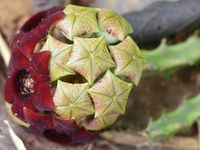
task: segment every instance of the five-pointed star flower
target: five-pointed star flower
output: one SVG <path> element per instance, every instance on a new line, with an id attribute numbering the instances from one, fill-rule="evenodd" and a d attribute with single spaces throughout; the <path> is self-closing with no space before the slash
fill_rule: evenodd
<path id="1" fill-rule="evenodd" d="M 50 35 L 49 35 L 46 42 L 43 47 L 40 51 L 49 50 L 51 53 L 50 69 L 50 73 L 51 81 L 55 81 L 55 80 L 60 78 L 61 77 L 68 75 L 73 75 L 75 74 L 72 70 L 67 67 L 67 62 L 69 59 L 72 49 L 73 46 L 69 44 L 64 43 L 54 38 Z"/>
<path id="2" fill-rule="evenodd" d="M 126 79 L 130 80 L 136 84 L 137 86 L 139 81 L 144 67 L 145 61 L 144 57 L 142 53 L 139 49 L 138 47 L 131 38 L 129 36 L 117 45 L 113 46 L 110 46 L 109 48 L 114 59 L 117 65 L 117 66 L 114 71 L 115 73 L 116 74 L 122 77 L 124 76 Z"/>
<path id="3" fill-rule="evenodd" d="M 79 119 L 83 117 L 85 117 L 94 113 L 94 108 L 92 102 L 88 93 L 87 92 L 89 85 L 88 83 L 80 84 L 75 84 L 67 83 L 60 81 L 58 81 L 57 88 L 53 98 L 56 108 L 56 113 L 63 118 L 66 118 Z"/>
<path id="4" fill-rule="evenodd" d="M 70 58 L 67 64 L 70 68 L 80 74 L 91 84 L 92 84 L 95 79 L 102 73 L 106 71 L 106 70 L 110 68 L 115 67 L 115 63 L 114 63 L 110 54 L 108 50 L 107 45 L 104 38 L 103 37 L 86 39 L 84 38 L 76 38 L 78 37 L 74 38 L 74 45 L 72 53 Z"/>
<path id="5" fill-rule="evenodd" d="M 91 88 L 88 91 L 92 98 L 95 106 L 95 118 L 101 116 L 101 117 L 106 115 L 111 114 L 119 113 L 124 114 L 128 96 L 130 92 L 132 87 L 132 83 L 129 83 L 124 81 L 120 79 L 116 76 L 109 70 L 108 70 L 102 79 L 101 79 Z"/>
<path id="6" fill-rule="evenodd" d="M 101 31 L 101 32 L 97 33 L 104 36 L 105 36 L 107 42 L 112 43 L 113 43 L 124 40 L 124 39 L 128 33 L 129 34 L 133 32 L 133 30 L 131 26 L 123 17 L 108 9 L 99 9 L 99 11 L 97 15 L 99 27 Z"/>
<path id="7" fill-rule="evenodd" d="M 98 27 L 96 13 L 98 12 L 95 10 L 90 8 L 80 7 L 79 5 L 79 7 L 68 5 L 64 11 L 65 14 L 67 15 L 65 19 L 61 20 L 57 25 L 62 31 L 63 35 L 67 37 L 68 39 L 73 40 L 73 37 L 76 36 L 82 36 L 82 35 L 95 33 L 99 31 Z"/>

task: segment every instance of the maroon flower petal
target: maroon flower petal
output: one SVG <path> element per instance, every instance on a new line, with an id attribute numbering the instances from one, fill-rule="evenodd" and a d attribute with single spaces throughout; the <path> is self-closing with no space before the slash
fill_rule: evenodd
<path id="1" fill-rule="evenodd" d="M 80 129 L 80 130 L 74 133 L 73 133 L 72 137 L 73 139 L 73 143 L 80 144 L 88 143 L 89 142 L 93 140 L 98 137 L 98 133 L 96 132 L 91 132 L 87 131 L 84 129 Z"/>
<path id="2" fill-rule="evenodd" d="M 9 68 L 9 70 L 10 74 L 11 74 L 13 70 L 17 70 L 24 69 L 24 68 L 29 66 L 29 60 L 24 54 L 19 51 L 13 51 L 12 54 L 10 63 Z"/>
<path id="3" fill-rule="evenodd" d="M 16 76 L 14 75 L 9 75 L 6 82 L 4 93 L 5 100 L 10 103 L 14 102 L 13 101 L 14 96 L 15 98 L 16 93 L 16 89 L 14 85 L 12 85 L 16 83 L 15 82 Z"/>
<path id="4" fill-rule="evenodd" d="M 55 129 L 58 131 L 65 132 L 63 133 L 70 134 L 74 132 L 79 130 L 78 126 L 76 124 L 75 120 L 71 119 L 65 119 L 53 118 L 54 119 Z"/>
<path id="5" fill-rule="evenodd" d="M 63 144 L 72 144 L 72 138 L 70 136 L 63 133 L 57 132 L 54 128 L 53 120 L 51 115 L 47 115 L 41 114 L 36 113 L 29 109 L 25 108 L 24 108 L 23 112 L 24 112 L 25 121 L 31 125 L 30 128 L 33 132 L 39 133 L 42 134 L 48 139 L 52 141 L 57 142 Z"/>
<path id="6" fill-rule="evenodd" d="M 38 108 L 37 109 L 41 111 L 41 112 L 48 111 L 52 111 L 55 107 L 54 103 L 53 102 L 50 90 L 50 86 L 49 83 L 37 83 L 36 87 L 35 91 L 36 89 L 36 91 L 34 95 L 32 100 L 34 105 Z"/>
<path id="7" fill-rule="evenodd" d="M 32 17 L 22 26 L 21 31 L 25 32 L 29 32 L 30 31 L 38 25 L 42 20 L 43 19 L 47 16 L 48 16 L 59 11 L 61 11 L 64 9 L 61 7 L 55 7 L 51 8 L 47 10 L 42 11 L 36 14 Z"/>
<path id="8" fill-rule="evenodd" d="M 33 65 L 34 65 L 36 70 L 39 70 L 37 71 L 47 76 L 48 78 L 49 72 L 49 63 L 51 55 L 49 51 L 42 51 L 44 52 L 35 53 L 33 54 L 32 59 L 31 61 Z"/>
<path id="9" fill-rule="evenodd" d="M 33 111 L 31 110 L 33 109 L 29 109 L 25 107 L 24 106 L 23 111 L 24 117 L 26 122 L 30 124 L 31 127 L 35 127 L 36 129 L 34 129 L 34 130 L 38 129 L 36 130 L 40 133 L 44 133 L 43 132 L 48 129 L 53 129 L 54 127 L 53 121 L 52 119 L 52 115 L 46 115 L 37 113 Z"/>
<path id="10" fill-rule="evenodd" d="M 62 12 L 60 8 L 52 8 L 52 9 L 38 13 L 25 23 L 20 32 L 15 37 L 11 45 L 12 49 L 20 51 L 26 56 L 29 58 L 30 58 L 33 53 L 34 50 L 36 45 L 39 41 L 47 36 L 49 29 L 51 26 L 52 25 L 61 19 L 65 16 L 63 12 Z"/>
<path id="11" fill-rule="evenodd" d="M 60 133 L 52 129 L 48 130 L 47 130 L 43 132 L 44 137 L 46 137 L 48 139 L 57 143 L 64 144 L 76 144 L 74 143 L 73 142 L 73 141 L 71 137 L 72 136 L 67 135 L 63 133 Z"/>
<path id="12" fill-rule="evenodd" d="M 47 11 L 47 14 L 46 15 L 48 16 L 55 13 L 59 11 L 63 11 L 64 7 L 56 6 L 51 8 L 50 7 Z"/>
<path id="13" fill-rule="evenodd" d="M 32 103 L 30 98 L 26 99 L 22 99 L 19 97 L 17 98 L 15 98 L 13 102 L 12 109 L 13 112 L 16 116 L 17 117 L 20 119 L 23 119 L 21 120 L 25 121 L 24 117 L 24 113 L 23 111 L 24 107 L 25 107 L 32 110 L 32 111 L 36 111 L 37 113 L 37 110 L 33 104 Z"/>

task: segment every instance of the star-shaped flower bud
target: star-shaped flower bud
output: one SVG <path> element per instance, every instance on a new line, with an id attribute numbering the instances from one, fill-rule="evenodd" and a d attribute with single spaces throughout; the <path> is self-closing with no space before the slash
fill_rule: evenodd
<path id="1" fill-rule="evenodd" d="M 88 130 L 95 131 L 100 130 L 109 126 L 110 125 L 111 125 L 116 121 L 119 116 L 119 114 L 108 114 L 110 115 L 101 116 L 94 118 L 91 120 L 83 120 L 85 121 L 81 123 L 82 126 Z"/>
<path id="2" fill-rule="evenodd" d="M 132 87 L 132 83 L 129 83 L 122 80 L 117 77 L 109 70 L 108 70 L 102 79 L 101 79 L 91 88 L 88 91 L 92 98 L 94 103 L 95 109 L 95 118 L 101 116 L 101 117 L 105 116 L 109 114 L 113 114 L 117 113 L 124 114 L 125 110 L 125 107 L 127 103 L 128 96 L 130 92 Z"/>
<path id="3" fill-rule="evenodd" d="M 78 6 L 70 5 L 69 5 L 64 9 L 64 13 L 67 15 L 66 18 L 59 22 L 58 21 L 57 27 L 59 27 L 64 35 L 71 40 L 73 40 L 73 37 L 78 36 L 85 36 L 90 35 L 99 31 L 97 21 L 96 15 L 97 11 L 95 9 Z"/>
<path id="4" fill-rule="evenodd" d="M 71 69 L 80 74 L 87 79 L 90 84 L 92 84 L 95 79 L 102 73 L 106 71 L 106 70 L 110 68 L 115 67 L 115 63 L 113 61 L 111 56 L 109 52 L 104 38 L 103 37 L 97 38 L 76 38 L 78 37 L 74 38 L 74 45 L 72 53 L 70 58 L 68 62 L 68 65 Z"/>
<path id="5" fill-rule="evenodd" d="M 94 113 L 94 108 L 92 102 L 88 93 L 87 92 L 89 85 L 88 83 L 80 84 L 75 84 L 67 83 L 60 81 L 58 81 L 57 88 L 56 90 L 53 98 L 56 108 L 55 112 L 61 117 L 64 118 L 81 119 L 79 118 L 85 117 Z"/>
<path id="6" fill-rule="evenodd" d="M 67 65 L 67 63 L 69 59 L 72 49 L 73 46 L 69 44 L 64 43 L 54 38 L 50 35 L 49 35 L 46 42 L 43 47 L 41 51 L 45 50 L 49 50 L 51 53 L 51 58 L 52 56 L 50 63 L 50 77 L 51 81 L 54 81 L 59 78 L 64 76 L 69 75 L 75 74 Z"/>
<path id="7" fill-rule="evenodd" d="M 145 61 L 143 54 L 139 49 L 138 47 L 131 38 L 129 36 L 120 43 L 118 45 L 112 46 L 109 47 L 110 50 L 115 62 L 116 62 L 117 66 L 114 71 L 116 75 L 118 75 L 127 79 L 130 80 L 137 85 L 141 77 L 142 72 L 144 67 Z"/>
<path id="8" fill-rule="evenodd" d="M 117 14 L 113 11 L 108 9 L 99 9 L 99 11 L 97 15 L 99 26 L 100 24 L 100 28 L 101 32 L 98 34 L 103 35 L 106 37 L 106 41 L 110 43 L 114 43 L 118 41 L 122 41 L 127 35 L 133 32 L 133 30 L 130 24 L 121 16 Z"/>

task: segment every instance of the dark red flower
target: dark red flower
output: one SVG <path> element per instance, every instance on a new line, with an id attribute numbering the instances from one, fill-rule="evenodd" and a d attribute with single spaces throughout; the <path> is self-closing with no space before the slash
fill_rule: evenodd
<path id="1" fill-rule="evenodd" d="M 14 114 L 19 118 L 23 120 L 24 120 L 23 109 L 25 107 L 35 111 L 36 112 L 40 111 L 41 112 L 54 110 L 54 104 L 52 100 L 52 99 L 48 77 L 48 65 L 50 57 L 50 53 L 46 51 L 38 53 L 34 53 L 30 59 L 29 59 L 19 51 L 15 51 L 11 62 L 11 68 L 13 68 L 9 73 L 5 91 L 5 97 L 8 102 L 13 104 L 12 109 Z"/>
<path id="2" fill-rule="evenodd" d="M 78 128 L 78 127 L 76 124 L 75 120 L 70 119 L 66 120 L 61 119 L 56 117 L 52 115 L 35 113 L 34 111 L 25 108 L 23 111 L 24 111 L 25 121 L 31 125 L 30 127 L 34 132 L 39 133 L 43 135 L 48 139 L 58 143 L 65 144 L 82 144 L 90 141 L 96 137 L 97 137 L 97 133 L 95 133 L 89 132 L 82 128 Z"/>
<path id="3" fill-rule="evenodd" d="M 13 39 L 13 41 L 11 45 L 13 51 L 17 50 L 22 52 L 23 54 L 29 58 L 32 54 L 37 43 L 42 39 L 48 35 L 49 29 L 50 27 L 64 17 L 64 13 L 62 12 L 63 8 L 57 7 L 55 7 L 48 10 L 40 12 L 35 15 L 26 22 L 22 27 L 19 32 Z"/>
<path id="4" fill-rule="evenodd" d="M 13 104 L 12 109 L 14 114 L 20 119 L 24 120 L 23 107 L 28 108 L 37 112 L 51 111 L 54 107 L 50 91 L 49 78 L 49 72 L 48 68 L 50 57 L 50 52 L 46 51 L 46 52 L 33 53 L 35 47 L 38 42 L 48 34 L 48 31 L 51 25 L 62 19 L 64 15 L 61 8 L 56 7 L 50 9 L 46 11 L 42 11 L 34 16 L 25 23 L 17 35 L 15 36 L 11 45 L 12 51 L 12 55 L 9 67 L 9 72 L 5 90 L 5 97 L 6 101 Z"/>

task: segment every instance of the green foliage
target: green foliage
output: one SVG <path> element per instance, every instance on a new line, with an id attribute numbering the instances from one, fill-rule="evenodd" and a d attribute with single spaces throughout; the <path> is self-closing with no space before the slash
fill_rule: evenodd
<path id="1" fill-rule="evenodd" d="M 170 138 L 170 137 L 183 128 L 191 126 L 200 116 L 200 95 L 198 95 L 190 99 L 184 101 L 183 104 L 178 107 L 175 111 L 167 113 L 164 113 L 159 119 L 150 122 L 145 132 L 146 133 L 148 137 L 150 142 L 153 142 L 157 140 L 166 139 Z"/>
<path id="2" fill-rule="evenodd" d="M 167 45 L 166 43 L 162 43 L 159 47 L 152 51 L 144 51 L 144 54 L 147 60 L 147 64 L 145 68 L 144 76 L 151 75 L 160 75 L 167 78 L 169 77 L 175 72 L 181 68 L 187 66 L 191 66 L 197 64 L 200 60 L 200 37 L 193 35 L 184 42 L 179 43 L 174 45 Z"/>
<path id="3" fill-rule="evenodd" d="M 160 75 L 166 78 L 168 78 L 178 70 L 186 66 L 192 66 L 198 64 L 200 61 L 200 39 L 197 35 L 193 35 L 184 42 L 179 43 L 174 45 L 167 45 L 166 43 L 162 43 L 159 47 L 154 50 L 150 51 L 144 51 L 144 55 L 147 60 L 147 63 L 145 67 L 145 71 L 144 76 L 155 75 Z M 184 128 L 192 125 L 200 116 L 200 94 L 188 100 L 185 100 L 182 105 L 179 106 L 174 112 L 164 113 L 161 117 L 154 121 L 150 122 L 145 132 L 151 142 L 163 139 L 168 139 L 180 130 Z"/>

